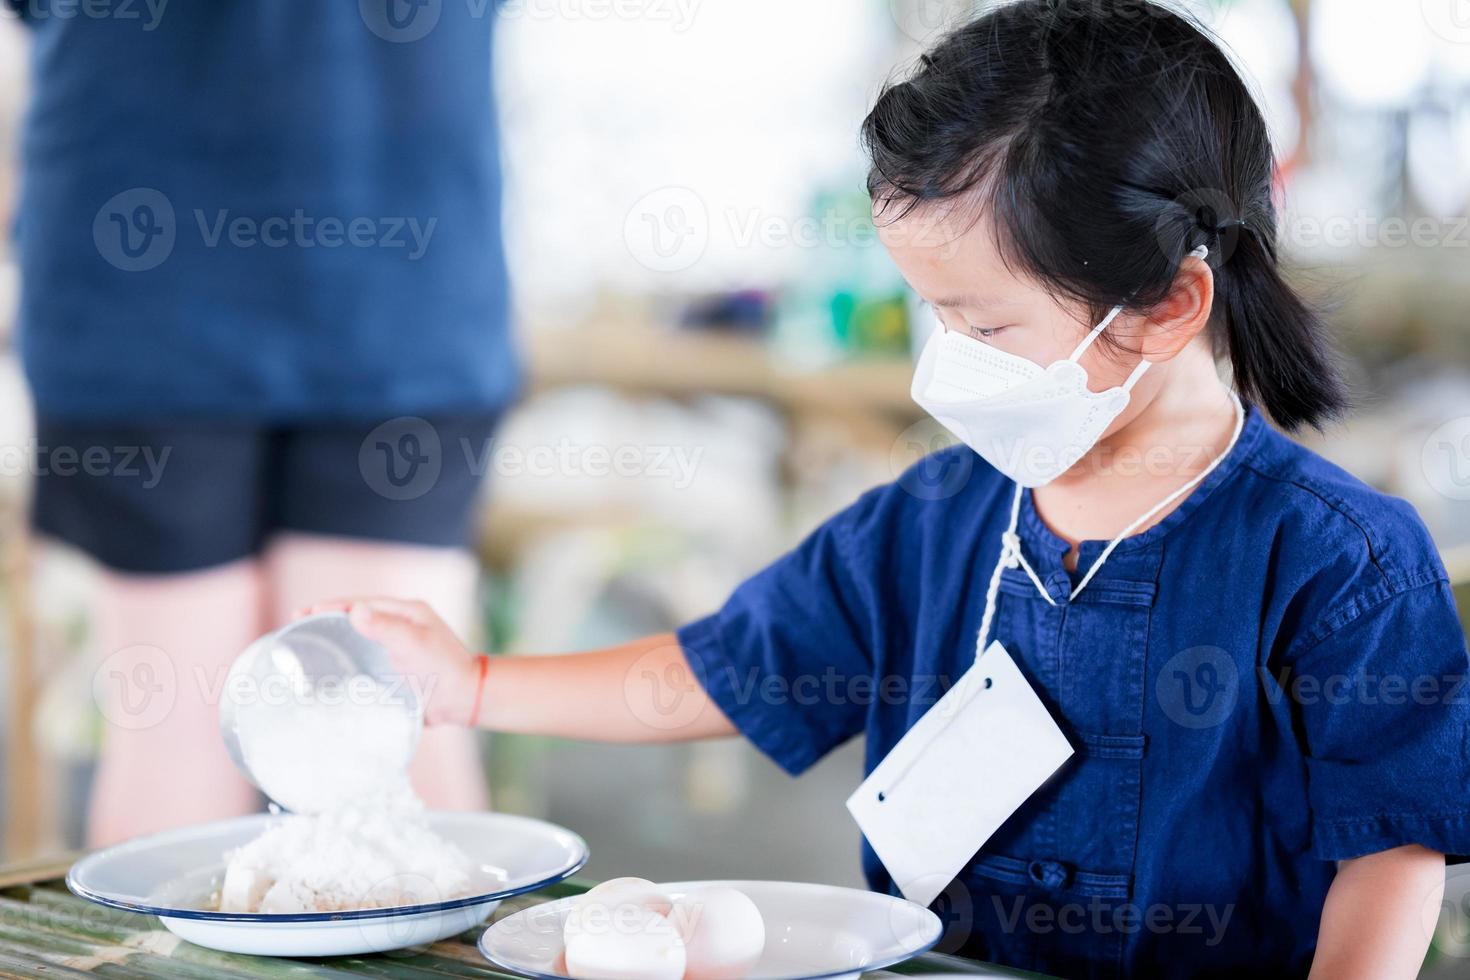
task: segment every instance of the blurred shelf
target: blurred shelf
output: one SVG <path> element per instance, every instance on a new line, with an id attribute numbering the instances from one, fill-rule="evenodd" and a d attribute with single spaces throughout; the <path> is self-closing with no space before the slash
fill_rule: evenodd
<path id="1" fill-rule="evenodd" d="M 884 415 L 916 420 L 921 412 L 908 396 L 913 365 L 904 358 L 877 358 L 849 361 L 805 372 L 781 363 L 762 341 L 748 337 L 618 324 L 604 329 L 591 327 L 549 328 L 530 331 L 524 342 L 532 386 L 539 390 L 579 385 L 601 385 L 633 393 L 685 398 L 710 393 L 760 398 L 788 412 L 822 412 L 841 415 Z"/>
<path id="2" fill-rule="evenodd" d="M 552 535 L 584 530 L 603 531 L 619 528 L 631 528 L 650 523 L 648 517 L 632 507 L 601 506 L 593 508 L 533 508 L 523 504 L 507 503 L 492 494 L 481 515 L 478 537 L 478 553 L 481 560 L 491 568 L 508 569 L 537 541 Z"/>

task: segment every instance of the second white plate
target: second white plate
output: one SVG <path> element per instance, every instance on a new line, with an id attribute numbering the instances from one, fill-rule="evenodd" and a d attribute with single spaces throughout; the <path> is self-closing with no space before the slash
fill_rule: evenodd
<path id="1" fill-rule="evenodd" d="M 659 887 L 673 899 L 697 887 L 720 885 L 739 889 L 754 901 L 764 920 L 767 938 L 764 954 L 746 980 L 836 980 L 887 967 L 925 952 L 939 941 L 943 924 L 932 911 L 908 901 L 879 893 L 824 885 L 773 881 L 672 882 Z M 538 905 L 502 919 L 486 930 L 480 941 L 480 950 L 493 964 L 537 980 L 569 980 L 562 961 L 564 924 L 574 899 L 567 898 Z"/>

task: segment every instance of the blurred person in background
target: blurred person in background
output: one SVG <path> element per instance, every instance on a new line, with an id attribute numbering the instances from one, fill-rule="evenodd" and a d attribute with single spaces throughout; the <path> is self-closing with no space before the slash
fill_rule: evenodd
<path id="1" fill-rule="evenodd" d="M 32 100 L 25 123 L 16 239 L 22 274 L 21 351 L 37 409 L 36 530 L 89 552 L 104 568 L 95 612 L 106 725 L 87 829 L 90 845 L 253 810 L 259 798 L 228 760 L 216 728 L 219 691 L 231 659 L 295 608 L 341 593 L 415 594 L 462 627 L 473 628 L 477 565 L 466 548 L 480 473 L 475 463 L 517 381 L 507 330 L 507 284 L 500 237 L 500 162 L 491 80 L 492 5 L 428 5 L 382 0 L 343 5 L 244 0 L 83 10 L 36 0 L 5 0 L 31 30 Z M 414 784 L 432 807 L 469 809 L 486 803 L 476 744 L 466 732 L 428 732 L 414 761 Z"/>

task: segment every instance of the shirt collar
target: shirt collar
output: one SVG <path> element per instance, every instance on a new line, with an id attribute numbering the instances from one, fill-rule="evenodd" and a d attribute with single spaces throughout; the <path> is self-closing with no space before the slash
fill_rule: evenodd
<path id="1" fill-rule="evenodd" d="M 1190 492 L 1161 520 L 1142 532 L 1121 540 L 1096 577 L 1130 577 L 1130 570 L 1146 552 L 1152 552 L 1156 545 L 1176 528 L 1187 522 L 1192 514 L 1257 450 L 1266 424 L 1259 410 L 1251 404 L 1244 404 L 1245 418 L 1239 438 L 1228 454 L 1202 482 Z M 1036 511 L 1032 490 L 1023 490 L 1018 527 L 1018 532 L 1027 556 L 1043 579 L 1065 576 L 1074 580 L 1084 574 L 1108 544 L 1106 540 L 1088 539 L 1080 543 L 1077 573 L 1069 573 L 1064 568 L 1063 559 L 1071 546 L 1047 526 Z M 1056 583 L 1048 582 L 1049 591 L 1055 591 L 1052 586 L 1066 583 L 1064 579 Z M 1134 567 L 1132 574 L 1142 574 L 1145 570 Z"/>

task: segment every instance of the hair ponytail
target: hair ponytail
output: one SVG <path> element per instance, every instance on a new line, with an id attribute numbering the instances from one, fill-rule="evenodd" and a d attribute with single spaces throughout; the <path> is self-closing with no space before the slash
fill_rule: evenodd
<path id="1" fill-rule="evenodd" d="M 1162 4 L 1141 0 L 1080 4 L 1070 0 L 1014 0 L 955 30 L 922 58 L 912 76 L 886 88 L 863 124 L 863 140 L 873 161 L 868 183 L 880 219 L 898 220 L 918 206 L 968 195 L 990 212 L 1005 259 L 1050 289 L 1097 312 L 1121 302 L 1143 311 L 1170 295 L 1182 258 L 1199 243 L 1210 246 L 1220 302 L 1210 327 L 1214 349 L 1230 355 L 1238 390 L 1285 428 L 1322 424 L 1345 409 L 1345 390 L 1323 321 L 1281 276 L 1274 242 L 1273 161 L 1267 124 L 1238 72 L 1204 29 Z"/>
<path id="2" fill-rule="evenodd" d="M 1294 430 L 1305 424 L 1320 427 L 1327 421 L 1339 417 L 1347 407 L 1348 397 L 1325 321 L 1282 276 L 1274 243 L 1249 225 L 1241 225 L 1224 251 L 1217 272 L 1217 297 L 1223 300 L 1223 331 L 1236 389 L 1243 398 L 1262 406 L 1279 425 Z"/>

